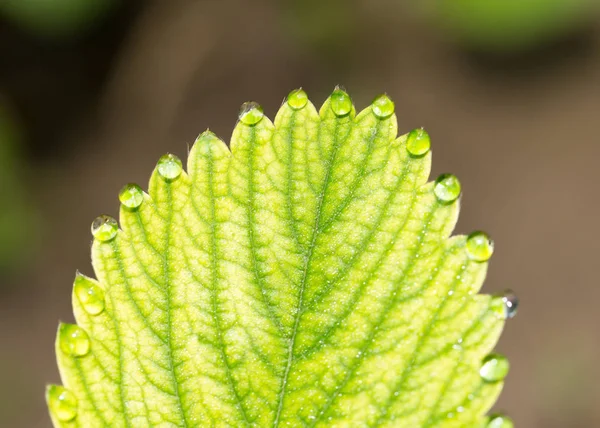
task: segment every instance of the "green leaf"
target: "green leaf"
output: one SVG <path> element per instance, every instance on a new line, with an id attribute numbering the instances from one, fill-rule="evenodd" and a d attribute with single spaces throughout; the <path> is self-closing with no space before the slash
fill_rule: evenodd
<path id="1" fill-rule="evenodd" d="M 486 425 L 485 415 L 498 396 L 509 364 L 497 353 L 487 358 L 504 325 L 506 298 L 478 294 L 494 247 L 485 234 L 449 237 L 458 217 L 460 182 L 448 173 L 435 182 L 427 182 L 431 159 L 428 134 L 420 130 L 397 138 L 397 124 L 392 101 L 384 95 L 357 115 L 348 95 L 338 88 L 317 112 L 302 90 L 292 92 L 272 123 L 255 103 L 244 104 L 229 147 L 209 131 L 200 135 L 190 150 L 186 173 L 176 155 L 162 156 L 150 180 L 148 195 L 135 185 L 127 185 L 121 193 L 120 231 L 115 221 L 105 215 L 94 222 L 92 256 L 97 281 L 78 273 L 72 297 L 77 325 L 60 325 L 56 351 L 64 387 L 50 386 L 47 397 L 55 427 L 129 426 L 268 427 L 332 426 L 457 427 Z"/>

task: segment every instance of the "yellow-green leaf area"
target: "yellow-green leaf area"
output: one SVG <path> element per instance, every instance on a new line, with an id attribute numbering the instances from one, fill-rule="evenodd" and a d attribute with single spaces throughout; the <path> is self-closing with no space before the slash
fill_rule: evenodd
<path id="1" fill-rule="evenodd" d="M 502 300 L 478 293 L 486 274 L 487 261 L 469 256 L 466 236 L 450 236 L 457 220 L 460 198 L 442 197 L 429 178 L 431 151 L 415 156 L 407 149 L 407 135 L 399 136 L 396 115 L 381 112 L 381 102 L 357 113 L 346 93 L 338 89 L 319 109 L 293 92 L 272 120 L 239 120 L 228 145 L 209 131 L 200 134 L 190 151 L 185 169 L 174 154 L 161 158 L 151 178 L 146 192 L 136 192 L 136 209 L 121 205 L 118 230 L 113 233 L 111 220 L 104 220 L 95 226 L 110 225 L 110 239 L 98 233 L 91 249 L 96 279 L 77 274 L 72 301 L 77 325 L 60 327 L 56 350 L 63 386 L 48 398 L 52 419 L 56 427 L 453 427 L 481 426 L 502 388 L 502 380 L 490 382 L 479 375 L 483 360 L 492 352 L 504 324 L 505 310 Z M 82 337 L 90 343 L 83 353 Z"/>

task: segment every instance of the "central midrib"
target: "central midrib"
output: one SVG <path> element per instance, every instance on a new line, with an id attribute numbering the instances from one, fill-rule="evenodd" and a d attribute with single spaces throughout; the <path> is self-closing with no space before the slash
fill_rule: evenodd
<path id="1" fill-rule="evenodd" d="M 220 356 L 225 366 L 225 374 L 228 383 L 236 400 L 237 406 L 244 420 L 246 426 L 250 425 L 242 400 L 238 391 L 232 374 L 232 370 L 225 351 L 225 344 L 222 332 L 221 320 L 218 314 L 218 298 L 217 294 L 218 280 L 217 276 L 219 259 L 217 255 L 218 253 L 217 232 L 216 227 L 217 223 L 216 219 L 217 215 L 214 175 L 214 162 L 212 148 L 208 156 L 209 169 L 208 167 L 208 189 L 210 201 L 210 225 L 211 265 L 211 303 L 216 330 L 217 338 L 219 345 Z"/>
<path id="2" fill-rule="evenodd" d="M 175 397 L 177 402 L 177 407 L 185 427 L 189 426 L 186 414 L 183 407 L 182 398 L 180 392 L 180 384 L 175 370 L 174 361 L 174 352 L 172 340 L 173 323 L 172 322 L 172 302 L 170 278 L 170 255 L 169 248 L 171 241 L 171 230 L 173 223 L 173 219 L 174 213 L 172 208 L 167 218 L 166 236 L 165 240 L 167 244 L 165 247 L 164 268 L 164 277 L 166 296 L 167 312 L 167 336 L 166 338 L 168 355 L 169 359 L 168 363 L 169 365 L 168 369 L 173 380 Z M 171 183 L 167 183 L 166 188 L 168 201 L 168 205 L 172 207 L 173 199 Z"/>
<path id="3" fill-rule="evenodd" d="M 299 324 L 302 313 L 303 300 L 306 283 L 311 262 L 320 225 L 322 213 L 322 208 L 330 181 L 332 166 L 338 151 L 339 143 L 337 134 L 340 122 L 336 120 L 333 134 L 334 138 L 333 148 L 327 164 L 326 173 L 323 186 L 319 196 L 312 236 L 308 248 L 301 281 L 299 293 L 298 304 L 288 351 L 288 356 L 286 366 L 282 380 L 274 426 L 276 428 L 279 426 L 281 414 L 283 407 L 287 383 L 293 360 L 293 353 Z M 320 127 L 317 139 L 320 137 L 321 129 Z"/>

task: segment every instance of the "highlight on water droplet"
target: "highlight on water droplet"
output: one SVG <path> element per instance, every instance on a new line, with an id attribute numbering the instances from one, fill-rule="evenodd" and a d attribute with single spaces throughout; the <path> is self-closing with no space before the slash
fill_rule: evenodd
<path id="1" fill-rule="evenodd" d="M 130 209 L 135 209 L 139 207 L 142 203 L 144 198 L 143 191 L 139 185 L 133 183 L 129 183 L 123 187 L 119 193 L 119 199 L 122 204 L 126 207 Z"/>
<path id="2" fill-rule="evenodd" d="M 103 290 L 89 278 L 83 275 L 78 272 L 74 282 L 74 293 L 85 312 L 91 315 L 97 315 L 104 311 L 105 307 L 105 298 Z"/>
<path id="3" fill-rule="evenodd" d="M 77 400 L 73 393 L 62 386 L 56 385 L 48 385 L 46 393 L 46 398 L 50 410 L 57 419 L 63 422 L 67 422 L 75 418 L 77 414 Z"/>
<path id="4" fill-rule="evenodd" d="M 58 339 L 61 350 L 66 354 L 76 357 L 80 357 L 86 355 L 90 349 L 90 341 L 86 332 L 78 326 L 73 324 L 61 323 L 59 327 Z"/>
<path id="5" fill-rule="evenodd" d="M 490 354 L 483 359 L 482 365 L 479 371 L 481 377 L 484 381 L 489 382 L 495 382 L 502 381 L 507 375 L 509 371 L 510 366 L 507 358 L 502 355 L 493 353 L 494 354 Z"/>
<path id="6" fill-rule="evenodd" d="M 502 302 L 504 310 L 504 315 L 505 319 L 509 319 L 515 317 L 518 310 L 519 300 L 516 294 L 510 289 L 507 289 L 501 293 L 496 295 L 494 299 L 498 299 Z"/>
<path id="7" fill-rule="evenodd" d="M 381 119 L 385 119 L 389 117 L 394 113 L 395 107 L 394 103 L 386 94 L 382 94 L 375 98 L 371 106 L 373 112 L 377 118 Z"/>
<path id="8" fill-rule="evenodd" d="M 157 164 L 157 169 L 160 176 L 167 181 L 171 181 L 177 179 L 181 175 L 183 168 L 181 160 L 175 155 L 171 154 L 164 154 L 159 160 Z"/>
<path id="9" fill-rule="evenodd" d="M 460 196 L 461 192 L 461 185 L 458 179 L 455 175 L 451 174 L 441 174 L 436 180 L 434 186 L 434 192 L 439 202 L 446 203 L 446 204 L 454 202 Z"/>
<path id="10" fill-rule="evenodd" d="M 416 156 L 422 156 L 430 151 L 431 144 L 429 135 L 423 128 L 419 128 L 411 131 L 408 135 L 406 145 L 407 150 L 411 155 Z"/>
<path id="11" fill-rule="evenodd" d="M 306 93 L 303 89 L 299 88 L 289 93 L 287 98 L 287 102 L 290 107 L 295 110 L 299 110 L 305 107 L 308 101 L 308 97 Z"/>
<path id="12" fill-rule="evenodd" d="M 100 241 L 104 242 L 112 240 L 117 234 L 118 229 L 118 225 L 116 220 L 112 217 L 107 215 L 101 215 L 94 220 L 91 226 L 91 231 L 94 238 Z"/>
<path id="13" fill-rule="evenodd" d="M 485 428 L 514 428 L 514 424 L 511 418 L 503 414 L 497 413 L 488 416 L 487 421 Z"/>
<path id="14" fill-rule="evenodd" d="M 494 251 L 494 243 L 485 232 L 479 231 L 474 231 L 467 237 L 466 246 L 467 255 L 470 259 L 479 262 L 484 262 L 490 259 Z"/>
<path id="15" fill-rule="evenodd" d="M 336 116 L 341 117 L 348 115 L 352 109 L 352 101 L 349 95 L 345 91 L 338 87 L 337 86 L 330 97 L 331 108 Z"/>
<path id="16" fill-rule="evenodd" d="M 247 125 L 252 126 L 257 124 L 263 119 L 264 115 L 263 109 L 258 103 L 254 102 L 245 102 L 241 107 L 239 115 L 239 120 L 243 123 Z"/>

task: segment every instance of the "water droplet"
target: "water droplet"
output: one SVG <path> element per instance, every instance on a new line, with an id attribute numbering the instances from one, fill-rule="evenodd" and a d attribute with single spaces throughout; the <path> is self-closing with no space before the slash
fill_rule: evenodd
<path id="1" fill-rule="evenodd" d="M 499 354 L 490 354 L 483 359 L 482 365 L 479 372 L 482 379 L 488 382 L 497 382 L 503 380 L 509 372 L 509 363 L 507 358 Z"/>
<path id="2" fill-rule="evenodd" d="M 504 314 L 506 319 L 509 319 L 515 317 L 517 313 L 519 302 L 519 300 L 515 293 L 512 290 L 508 289 L 495 297 L 501 300 L 503 304 L 504 308 Z"/>
<path id="3" fill-rule="evenodd" d="M 138 208 L 142 203 L 144 198 L 142 189 L 136 184 L 130 183 L 123 187 L 119 193 L 119 199 L 122 204 L 126 207 L 132 209 Z"/>
<path id="4" fill-rule="evenodd" d="M 293 91 L 289 94 L 287 98 L 287 102 L 290 107 L 295 110 L 299 110 L 305 107 L 308 101 L 308 97 L 305 91 L 300 88 Z"/>
<path id="5" fill-rule="evenodd" d="M 501 414 L 493 414 L 488 417 L 487 423 L 484 428 L 514 428 L 514 424 L 511 418 L 505 415 Z"/>
<path id="6" fill-rule="evenodd" d="M 177 179 L 180 175 L 183 169 L 181 160 L 176 156 L 172 154 L 164 154 L 159 160 L 157 164 L 157 169 L 160 176 L 169 181 Z"/>
<path id="7" fill-rule="evenodd" d="M 480 231 L 476 231 L 467 236 L 466 247 L 467 255 L 472 260 L 479 262 L 484 262 L 490 259 L 494 250 L 494 243 L 485 232 Z"/>
<path id="8" fill-rule="evenodd" d="M 86 355 L 90 349 L 90 341 L 88 335 L 83 329 L 76 325 L 63 323 L 59 328 L 59 342 L 61 350 L 65 353 L 72 356 L 79 357 Z"/>
<path id="9" fill-rule="evenodd" d="M 77 273 L 74 284 L 74 293 L 85 311 L 91 315 L 96 315 L 102 313 L 105 307 L 104 292 L 101 288 L 88 278 L 81 274 Z"/>
<path id="10" fill-rule="evenodd" d="M 49 407 L 54 415 L 61 421 L 66 422 L 75 418 L 77 414 L 77 400 L 73 393 L 61 386 L 57 385 L 49 385 L 47 391 L 47 398 Z"/>
<path id="11" fill-rule="evenodd" d="M 422 128 L 418 128 L 411 131 L 408 135 L 406 145 L 407 150 L 411 155 L 416 156 L 422 156 L 429 152 L 431 145 L 429 134 Z"/>
<path id="12" fill-rule="evenodd" d="M 250 126 L 256 125 L 258 123 L 263 119 L 264 115 L 263 109 L 258 103 L 254 102 L 245 102 L 241 107 L 239 115 L 239 120 L 243 123 Z"/>
<path id="13" fill-rule="evenodd" d="M 376 117 L 380 119 L 385 119 L 391 116 L 394 112 L 395 107 L 394 103 L 386 94 L 382 94 L 376 98 L 372 103 L 372 110 Z"/>
<path id="14" fill-rule="evenodd" d="M 451 174 L 442 174 L 436 179 L 434 187 L 434 192 L 438 200 L 443 203 L 450 203 L 455 201 L 460 195 L 461 191 L 461 187 L 460 183 L 458 179 L 455 175 Z"/>
<path id="15" fill-rule="evenodd" d="M 352 108 L 352 101 L 349 95 L 343 90 L 337 87 L 333 92 L 330 97 L 331 107 L 332 111 L 339 117 L 342 117 L 347 115 L 351 112 Z"/>
<path id="16" fill-rule="evenodd" d="M 112 240 L 116 235 L 118 230 L 118 226 L 117 222 L 113 217 L 106 215 L 101 215 L 94 220 L 91 226 L 91 231 L 94 238 L 100 241 L 104 242 Z"/>

